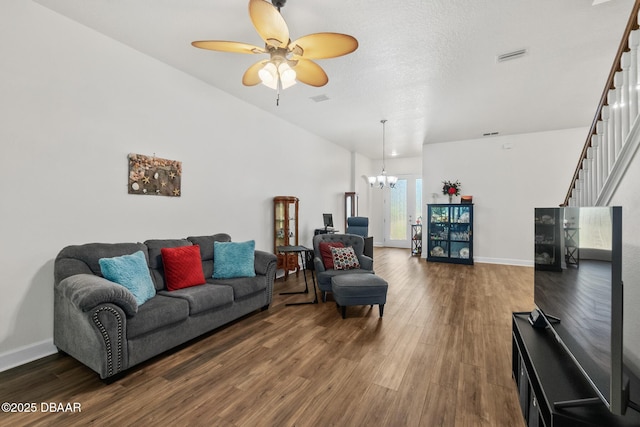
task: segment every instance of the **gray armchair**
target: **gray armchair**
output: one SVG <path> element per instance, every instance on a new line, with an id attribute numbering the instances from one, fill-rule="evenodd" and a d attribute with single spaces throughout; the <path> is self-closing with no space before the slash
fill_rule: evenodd
<path id="1" fill-rule="evenodd" d="M 364 246 L 364 237 L 353 234 L 320 234 L 314 236 L 313 240 L 314 258 L 314 265 L 319 289 L 322 291 L 322 301 L 326 302 L 327 293 L 332 291 L 332 286 L 331 279 L 337 275 L 350 274 L 373 274 L 373 259 L 363 254 Z M 346 270 L 326 269 L 321 255 L 320 244 L 323 242 L 340 242 L 346 247 L 353 247 L 355 253 L 359 260 L 360 268 Z"/>

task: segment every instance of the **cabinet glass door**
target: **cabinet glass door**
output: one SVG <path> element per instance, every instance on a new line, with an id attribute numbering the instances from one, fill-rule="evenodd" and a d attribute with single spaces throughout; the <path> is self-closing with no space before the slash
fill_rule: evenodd
<path id="1" fill-rule="evenodd" d="M 288 243 L 290 245 L 297 245 L 298 240 L 297 231 L 295 202 L 289 202 L 287 210 L 288 218 L 287 217 L 288 225 L 287 223 Z"/>
<path id="2" fill-rule="evenodd" d="M 285 223 L 286 219 L 285 204 L 283 201 L 277 201 L 274 206 L 275 222 L 275 231 L 274 250 L 279 246 L 286 246 L 286 241 L 285 237 L 287 233 L 285 228 L 286 224 Z"/>
<path id="3" fill-rule="evenodd" d="M 431 210 L 429 221 L 429 245 L 428 250 L 431 257 L 449 257 L 449 247 L 448 243 L 449 235 L 449 206 L 434 206 Z"/>
<path id="4" fill-rule="evenodd" d="M 453 258 L 468 259 L 470 255 L 471 216 L 470 207 L 461 205 L 451 207 L 450 236 L 450 257 Z"/>

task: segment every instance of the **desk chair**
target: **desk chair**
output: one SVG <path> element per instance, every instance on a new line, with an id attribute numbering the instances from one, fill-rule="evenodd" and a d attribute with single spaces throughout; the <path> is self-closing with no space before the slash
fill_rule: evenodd
<path id="1" fill-rule="evenodd" d="M 362 236 L 364 238 L 368 237 L 368 227 L 369 221 L 368 217 L 349 217 L 347 220 L 347 227 L 346 234 L 354 234 Z"/>

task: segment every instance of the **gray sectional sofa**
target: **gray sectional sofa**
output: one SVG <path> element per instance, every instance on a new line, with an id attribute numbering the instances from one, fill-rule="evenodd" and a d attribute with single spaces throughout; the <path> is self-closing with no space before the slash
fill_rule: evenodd
<path id="1" fill-rule="evenodd" d="M 189 237 L 185 239 L 149 240 L 143 243 L 93 243 L 63 248 L 55 260 L 54 303 L 54 344 L 61 351 L 68 354 L 98 373 L 102 379 L 108 379 L 154 356 L 259 309 L 267 309 L 271 302 L 276 268 L 276 255 L 255 250 L 255 277 L 241 277 L 226 279 L 213 279 L 214 263 L 214 242 L 231 242 L 231 237 L 225 233 L 211 236 Z M 156 293 L 140 306 L 127 288 L 104 278 L 101 272 L 100 259 L 132 254 L 139 252 L 144 253 Z M 173 248 L 199 244 L 202 267 L 207 284 L 169 291 L 166 284 L 161 248 Z"/>

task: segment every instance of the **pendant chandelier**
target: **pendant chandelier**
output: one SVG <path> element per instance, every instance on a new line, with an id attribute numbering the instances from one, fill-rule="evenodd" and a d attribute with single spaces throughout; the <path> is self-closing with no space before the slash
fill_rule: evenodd
<path id="1" fill-rule="evenodd" d="M 397 176 L 388 176 L 385 169 L 385 125 L 387 121 L 386 119 L 382 119 L 381 121 L 383 129 L 382 138 L 382 163 L 382 171 L 380 175 L 376 176 L 371 176 L 367 178 L 371 186 L 372 187 L 376 186 L 382 190 L 385 186 L 389 186 L 390 188 L 394 188 L 398 180 Z"/>

